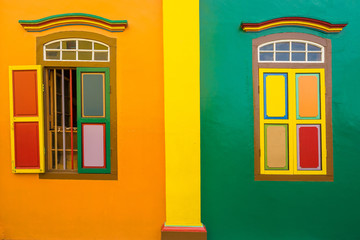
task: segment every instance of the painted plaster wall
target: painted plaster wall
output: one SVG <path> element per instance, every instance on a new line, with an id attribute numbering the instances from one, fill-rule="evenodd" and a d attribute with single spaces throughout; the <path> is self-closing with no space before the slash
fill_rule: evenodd
<path id="1" fill-rule="evenodd" d="M 162 19 L 161 1 L 153 0 L 118 1 L 86 0 L 58 1 L 40 0 L 35 1 L 15 0 L 0 0 L 0 21 L 2 25 L 0 45 L 0 130 L 0 239 L 122 239 L 126 240 L 139 239 L 149 240 L 160 239 L 160 229 L 165 220 L 165 202 L 163 94 Z M 8 65 L 35 65 L 36 37 L 64 30 L 80 30 L 89 31 L 117 38 L 117 52 L 118 160 L 118 181 L 82 180 L 40 180 L 37 174 L 11 174 L 10 150 Z M 57 14 L 75 12 L 89 13 L 116 20 L 128 19 L 129 27 L 122 33 L 112 33 L 92 27 L 63 27 L 41 33 L 27 33 L 18 23 L 19 19 L 31 20 Z"/>
<path id="2" fill-rule="evenodd" d="M 360 164 L 359 131 L 360 113 L 359 100 L 360 84 L 358 80 L 360 56 L 359 37 L 360 17 L 357 10 L 360 6 L 359 1 L 324 0 L 320 1 L 268 0 L 239 1 L 235 0 L 200 0 L 201 116 L 202 186 L 202 221 L 207 226 L 209 240 L 256 239 L 359 239 L 358 227 L 360 218 L 360 181 L 359 174 Z M 254 182 L 253 127 L 252 58 L 252 39 L 268 34 L 295 31 L 313 34 L 332 40 L 332 61 L 333 100 L 332 104 L 334 148 L 334 182 Z M 296 16 L 316 18 L 334 23 L 350 23 L 340 34 L 326 34 L 302 28 L 280 28 L 257 33 L 245 33 L 238 29 L 242 22 L 259 22 L 275 18 L 289 16 Z"/>

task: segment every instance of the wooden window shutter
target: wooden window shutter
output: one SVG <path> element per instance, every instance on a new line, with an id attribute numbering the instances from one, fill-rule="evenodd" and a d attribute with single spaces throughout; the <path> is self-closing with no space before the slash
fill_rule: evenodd
<path id="1" fill-rule="evenodd" d="M 111 173 L 111 165 L 110 161 L 111 157 L 110 145 L 110 93 L 109 68 L 77 68 L 77 117 L 78 139 L 78 173 Z"/>
<path id="2" fill-rule="evenodd" d="M 43 106 L 43 95 L 42 72 L 42 67 L 39 65 L 34 65 L 30 66 L 9 66 L 10 105 L 11 153 L 12 169 L 13 173 L 43 173 L 45 169 L 44 150 L 44 129 Z"/>

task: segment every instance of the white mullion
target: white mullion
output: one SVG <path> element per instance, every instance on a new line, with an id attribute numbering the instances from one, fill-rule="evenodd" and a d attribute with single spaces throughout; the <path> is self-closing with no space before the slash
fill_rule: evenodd
<path id="1" fill-rule="evenodd" d="M 62 61 L 62 40 L 60 40 L 60 61 Z"/>
<path id="2" fill-rule="evenodd" d="M 94 56 L 95 55 L 94 52 L 94 41 L 92 41 L 92 60 L 90 61 L 95 61 Z"/>
<path id="3" fill-rule="evenodd" d="M 78 61 L 78 39 L 74 40 L 76 41 L 76 50 L 75 48 L 76 52 L 76 61 Z"/>

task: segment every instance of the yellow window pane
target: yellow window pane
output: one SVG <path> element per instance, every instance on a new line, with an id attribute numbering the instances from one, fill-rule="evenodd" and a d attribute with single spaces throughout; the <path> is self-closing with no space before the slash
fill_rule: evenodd
<path id="1" fill-rule="evenodd" d="M 78 52 L 78 60 L 92 60 L 92 52 Z"/>
<path id="2" fill-rule="evenodd" d="M 79 46 L 78 44 L 79 49 L 92 49 L 92 42 L 88 41 L 80 41 L 78 42 Z"/>
<path id="3" fill-rule="evenodd" d="M 94 44 L 94 49 L 97 50 L 106 50 L 109 48 L 106 46 L 101 44 L 95 43 Z"/>
<path id="4" fill-rule="evenodd" d="M 74 51 L 63 51 L 62 54 L 62 60 L 76 60 L 76 52 Z"/>
<path id="5" fill-rule="evenodd" d="M 74 40 L 70 41 L 63 41 L 62 44 L 62 49 L 76 49 L 76 41 Z"/>
<path id="6" fill-rule="evenodd" d="M 108 60 L 108 52 L 95 52 L 94 55 L 94 60 Z"/>
<path id="7" fill-rule="evenodd" d="M 46 49 L 60 49 L 60 42 L 55 42 L 46 46 Z"/>
<path id="8" fill-rule="evenodd" d="M 56 60 L 60 60 L 60 52 L 58 51 L 46 51 L 46 59 Z"/>

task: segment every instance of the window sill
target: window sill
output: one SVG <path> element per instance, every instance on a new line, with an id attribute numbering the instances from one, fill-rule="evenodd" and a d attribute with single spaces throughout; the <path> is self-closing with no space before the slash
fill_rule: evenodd
<path id="1" fill-rule="evenodd" d="M 333 182 L 334 180 L 333 175 L 268 175 L 262 174 L 264 175 L 255 175 L 255 181 L 298 181 L 317 182 Z"/>
<path id="2" fill-rule="evenodd" d="M 39 179 L 64 179 L 83 180 L 117 180 L 118 178 L 117 174 L 116 172 L 109 174 L 80 174 L 76 172 L 45 172 L 47 173 L 39 174 Z"/>

